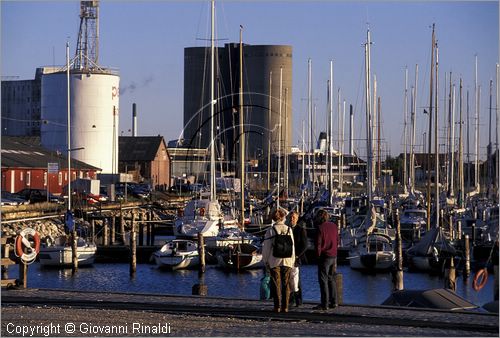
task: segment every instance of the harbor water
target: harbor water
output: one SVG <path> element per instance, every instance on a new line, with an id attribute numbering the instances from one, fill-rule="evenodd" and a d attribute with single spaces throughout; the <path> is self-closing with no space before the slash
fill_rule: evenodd
<path id="1" fill-rule="evenodd" d="M 137 264 L 137 272 L 133 278 L 129 273 L 129 265 L 125 263 L 99 263 L 89 267 L 80 267 L 73 276 L 71 269 L 56 269 L 43 267 L 38 263 L 32 263 L 28 269 L 28 288 L 48 288 L 78 290 L 141 293 L 152 293 L 176 295 L 192 295 L 192 285 L 200 282 L 197 270 L 188 270 L 168 271 L 160 269 L 151 264 Z M 337 271 L 342 274 L 343 282 L 343 302 L 347 304 L 370 305 L 379 305 L 390 295 L 392 287 L 391 276 L 389 272 L 385 273 L 369 274 L 354 270 L 347 265 L 339 265 Z M 204 282 L 208 287 L 208 296 L 215 297 L 225 297 L 249 299 L 259 299 L 260 291 L 260 281 L 263 275 L 263 270 L 259 269 L 244 271 L 239 273 L 220 269 L 212 265 L 207 265 Z M 466 280 L 459 274 L 456 280 L 456 293 L 470 302 L 480 306 L 493 300 L 494 277 L 490 274 L 487 283 L 483 289 L 476 291 L 472 288 L 473 274 Z M 444 278 L 423 273 L 410 272 L 404 271 L 404 288 L 410 290 L 421 290 L 439 288 L 444 288 Z M 299 269 L 303 292 L 303 297 L 305 301 L 319 302 L 320 294 L 317 276 L 317 267 L 313 265 L 304 265 Z M 12 269 L 8 275 L 16 276 L 17 269 Z"/>

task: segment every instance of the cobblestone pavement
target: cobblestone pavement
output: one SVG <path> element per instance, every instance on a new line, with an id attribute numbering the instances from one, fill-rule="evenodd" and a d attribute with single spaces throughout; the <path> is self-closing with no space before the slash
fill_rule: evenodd
<path id="1" fill-rule="evenodd" d="M 69 336 L 73 337 L 106 336 L 426 336 L 452 336 L 456 337 L 479 336 L 498 336 L 498 316 L 380 307 L 367 307 L 344 305 L 327 313 L 319 313 L 312 310 L 313 304 L 305 304 L 300 309 L 292 308 L 290 313 L 278 316 L 271 311 L 272 306 L 271 302 L 221 298 L 151 295 L 116 293 L 99 293 L 27 289 L 2 292 L 2 309 L 1 336 L 24 336 L 39 336 Z M 496 327 L 496 332 L 475 331 L 470 328 L 463 329 L 460 324 L 465 322 L 492 327 Z M 435 325 L 425 326 L 420 323 L 433 321 Z M 224 313 L 234 309 L 234 315 Z"/>

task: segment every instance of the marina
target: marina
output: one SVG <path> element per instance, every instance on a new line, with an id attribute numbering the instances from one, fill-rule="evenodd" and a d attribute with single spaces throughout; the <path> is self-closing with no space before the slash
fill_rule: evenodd
<path id="1" fill-rule="evenodd" d="M 256 35 L 250 7 L 203 0 L 207 44 L 189 46 L 183 29 L 174 28 L 184 47 L 172 46 L 164 56 L 167 61 L 174 52 L 183 53 L 183 81 L 171 77 L 182 68 L 170 65 L 163 86 L 185 87 L 166 89 L 138 105 L 132 102 L 131 127 L 127 133 L 123 104 L 154 82 L 152 75 L 139 86 L 128 73 L 138 65 L 119 69 L 102 65 L 103 55 L 109 57 L 106 44 L 101 44 L 100 26 L 111 30 L 113 20 L 104 14 L 116 5 L 98 1 L 78 1 L 80 25 L 73 49 L 67 37 L 64 64 L 56 66 L 56 55 L 63 56 L 53 48 L 53 66 L 36 67 L 35 79 L 2 78 L 2 208 L 1 209 L 2 336 L 27 335 L 24 330 L 49 330 L 56 335 L 269 335 L 498 336 L 499 297 L 499 127 L 500 68 L 496 56 L 490 56 L 492 32 L 467 44 L 451 45 L 453 29 L 477 31 L 467 20 L 457 27 L 448 17 L 435 21 L 432 11 L 420 13 L 427 27 L 401 25 L 401 40 L 384 45 L 393 36 L 382 29 L 388 22 L 368 23 L 368 9 L 355 3 L 346 7 L 367 10 L 363 28 L 351 21 L 338 27 L 343 41 L 338 47 L 327 38 L 320 56 L 331 58 L 313 71 L 313 58 L 306 58 L 304 47 L 284 18 L 283 36 L 261 25 L 269 33 Z M 238 39 L 221 37 L 221 17 L 227 6 L 229 13 L 239 13 Z M 488 18 L 498 4 L 465 4 L 458 6 L 460 13 L 479 9 L 490 26 L 498 25 L 498 18 Z M 472 60 L 461 60 L 479 45 L 487 56 L 479 58 L 476 50 Z M 489 77 L 489 95 L 481 97 L 485 77 Z M 18 5 L 1 3 L 15 17 Z M 193 4 L 171 4 L 192 13 Z M 163 135 L 154 128 L 175 128 L 175 132 Z M 146 32 L 140 46 L 158 32 Z M 284 13 L 304 6 L 295 4 L 283 8 Z M 145 52 L 141 73 L 150 66 Z M 255 321 L 255 331 L 239 331 Z M 317 57 L 317 43 L 306 44 Z M 337 8 L 335 2 L 324 2 L 325 8 Z M 270 9 L 271 17 L 275 4 L 257 4 Z M 56 325 L 33 324 L 51 319 Z M 424 4 L 431 9 L 449 4 Z M 408 63 L 414 63 L 414 75 L 410 75 Z M 413 4 L 396 4 L 417 11 Z M 473 78 L 464 69 L 474 68 Z M 309 7 L 323 18 L 315 5 Z"/>

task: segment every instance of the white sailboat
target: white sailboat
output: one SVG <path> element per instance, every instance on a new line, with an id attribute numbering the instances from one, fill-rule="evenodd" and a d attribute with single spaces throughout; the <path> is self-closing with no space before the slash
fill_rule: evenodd
<path id="1" fill-rule="evenodd" d="M 153 253 L 151 257 L 159 268 L 165 268 L 175 270 L 192 268 L 199 265 L 199 258 L 198 245 L 194 241 L 181 239 L 176 239 L 167 242 L 158 250 Z"/>
<path id="2" fill-rule="evenodd" d="M 183 215 L 174 221 L 174 235 L 179 236 L 195 238 L 200 233 L 205 237 L 216 236 L 221 228 L 228 227 L 238 227 L 238 221 L 229 215 L 224 215 L 216 195 L 216 180 L 215 157 L 215 137 L 214 133 L 215 121 L 214 107 L 216 103 L 215 94 L 215 45 L 214 41 L 215 33 L 215 1 L 211 0 L 211 53 L 210 98 L 210 162 L 210 195 L 209 199 L 192 200 L 187 204 Z M 244 196 L 244 190 L 241 195 Z"/>

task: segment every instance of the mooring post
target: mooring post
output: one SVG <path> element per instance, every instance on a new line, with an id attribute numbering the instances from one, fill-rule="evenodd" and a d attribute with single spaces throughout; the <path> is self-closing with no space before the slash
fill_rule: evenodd
<path id="1" fill-rule="evenodd" d="M 459 219 L 458 218 L 457 223 L 456 238 L 459 240 L 463 239 L 462 238 L 462 221 L 463 220 Z"/>
<path id="2" fill-rule="evenodd" d="M 22 288 L 26 289 L 27 287 L 27 274 L 28 266 L 27 264 L 20 260 L 19 265 L 19 286 Z"/>
<path id="3" fill-rule="evenodd" d="M 140 212 L 139 215 L 139 245 L 142 246 L 144 245 L 144 216 L 142 212 Z"/>
<path id="4" fill-rule="evenodd" d="M 199 274 L 198 272 L 199 279 L 199 283 L 193 285 L 192 290 L 192 294 L 195 295 L 206 296 L 208 293 L 208 286 L 204 283 L 205 263 L 205 256 L 204 239 L 202 234 L 198 232 L 198 248 L 199 260 L 200 264 L 199 265 Z"/>
<path id="5" fill-rule="evenodd" d="M 337 273 L 337 271 L 334 276 L 335 280 L 337 295 L 337 301 L 338 305 L 342 305 L 343 303 L 343 276 L 341 273 Z"/>
<path id="6" fill-rule="evenodd" d="M 466 234 L 464 237 L 465 258 L 465 266 L 463 274 L 464 279 L 468 278 L 468 277 L 470 274 L 470 247 L 469 236 Z"/>
<path id="7" fill-rule="evenodd" d="M 150 223 L 150 228 L 151 232 L 150 237 L 150 245 L 153 246 L 154 246 L 155 240 L 155 229 L 156 227 L 154 223 Z M 150 221 L 153 221 L 154 217 L 154 214 L 152 208 L 150 211 Z"/>
<path id="8" fill-rule="evenodd" d="M 445 270 L 445 283 L 444 287 L 451 290 L 455 292 L 456 290 L 456 273 L 454 265 L 454 261 L 453 257 L 449 257 L 449 265 Z"/>
<path id="9" fill-rule="evenodd" d="M 402 244 L 401 232 L 401 228 L 399 214 L 399 210 L 395 208 L 395 214 L 396 236 L 396 251 L 395 249 L 396 257 L 396 264 L 393 279 L 393 290 L 404 290 L 403 267 Z"/>
<path id="10" fill-rule="evenodd" d="M 77 245 L 77 237 L 76 226 L 73 227 L 72 236 L 72 243 L 71 241 L 72 247 L 72 272 L 75 273 L 78 269 L 78 264 Z"/>
<path id="11" fill-rule="evenodd" d="M 93 243 L 97 244 L 96 241 L 97 237 L 96 239 L 95 223 L 95 219 L 93 218 L 90 219 L 91 227 L 92 239 Z"/>
<path id="12" fill-rule="evenodd" d="M 136 271 L 136 234 L 135 219 L 135 215 L 132 211 L 131 229 L 130 238 L 130 275 L 133 276 L 135 275 Z"/>
<path id="13" fill-rule="evenodd" d="M 116 216 L 114 213 L 111 218 L 111 234 L 110 245 L 115 245 L 115 241 L 116 223 Z"/>
<path id="14" fill-rule="evenodd" d="M 151 213 L 149 209 L 146 213 L 146 245 L 150 246 L 151 245 Z"/>
<path id="15" fill-rule="evenodd" d="M 449 218 L 449 228 L 450 240 L 454 240 L 456 236 L 455 235 L 453 224 L 453 217 L 450 213 Z"/>
<path id="16" fill-rule="evenodd" d="M 120 230 L 122 241 L 123 244 L 126 245 L 125 226 L 125 222 L 122 208 L 121 201 L 120 204 Z"/>
<path id="17" fill-rule="evenodd" d="M 103 221 L 103 246 L 107 246 L 109 242 L 109 225 L 108 218 L 104 218 Z"/>
<path id="18" fill-rule="evenodd" d="M 346 228 L 347 226 L 346 220 L 346 216 L 345 212 L 342 212 L 341 216 L 342 220 L 342 228 Z"/>

